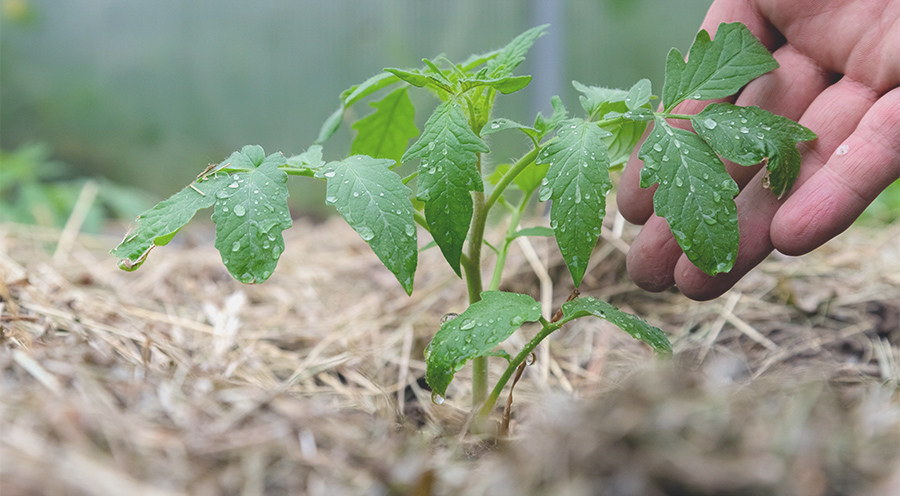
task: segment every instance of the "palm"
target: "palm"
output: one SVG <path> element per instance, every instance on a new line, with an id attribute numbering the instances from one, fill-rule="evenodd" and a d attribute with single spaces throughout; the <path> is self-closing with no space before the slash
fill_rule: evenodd
<path id="1" fill-rule="evenodd" d="M 883 189 L 900 175 L 900 0 L 716 0 L 702 26 L 713 34 L 720 22 L 743 21 L 773 52 L 782 67 L 750 83 L 735 99 L 739 105 L 756 105 L 800 122 L 818 134 L 818 140 L 800 146 L 803 156 L 800 175 L 790 195 L 778 202 L 762 185 L 760 167 L 743 167 L 727 163 L 730 172 L 742 189 L 737 199 L 742 244 L 733 271 L 711 278 L 689 263 L 673 239 L 664 220 L 652 214 L 652 191 L 638 188 L 640 161 L 633 157 L 625 171 L 618 194 L 620 211 L 629 221 L 645 225 L 628 254 L 628 270 L 637 284 L 649 290 L 663 290 L 675 284 L 690 298 L 709 299 L 724 293 L 774 249 L 790 254 L 805 254 L 844 230 Z M 695 113 L 703 108 L 707 102 L 685 102 L 678 112 Z"/>

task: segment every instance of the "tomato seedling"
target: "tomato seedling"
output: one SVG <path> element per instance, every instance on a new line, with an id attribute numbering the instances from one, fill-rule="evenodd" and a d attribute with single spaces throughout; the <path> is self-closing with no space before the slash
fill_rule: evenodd
<path id="1" fill-rule="evenodd" d="M 757 77 L 778 67 L 776 60 L 744 25 L 721 24 L 713 41 L 705 30 L 698 34 L 687 59 L 675 48 L 668 55 L 660 105 L 654 105 L 650 80 L 643 79 L 626 91 L 574 83 L 584 112 L 572 118 L 560 98 L 552 98 L 553 115 L 537 115 L 531 126 L 491 115 L 497 97 L 525 89 L 532 77 L 514 74 L 529 48 L 546 31 L 544 26 L 529 29 L 503 48 L 454 63 L 442 57 L 413 70 L 389 69 L 340 93 L 340 107 L 324 122 L 317 143 L 298 156 L 266 155 L 260 146 L 247 146 L 202 171 L 195 182 L 139 216 L 136 227 L 113 252 L 124 270 L 136 270 L 155 247 L 167 244 L 198 210 L 214 206 L 215 244 L 228 271 L 242 283 L 262 283 L 271 275 L 284 248 L 283 231 L 291 226 L 286 182 L 290 175 L 326 180 L 326 200 L 367 243 L 408 294 L 412 292 L 419 251 L 419 232 L 428 233 L 452 270 L 466 281 L 470 306 L 455 318 L 445 319 L 426 350 L 427 380 L 439 404 L 456 372 L 473 360 L 473 403 L 483 417 L 489 414 L 512 373 L 542 340 L 569 321 L 586 315 L 606 319 L 660 353 L 671 353 L 671 346 L 663 331 L 603 301 L 586 296 L 563 303 L 559 320 L 546 321 L 532 296 L 499 291 L 509 245 L 518 236 L 554 236 L 575 288 L 579 287 L 600 234 L 612 181 L 608 172 L 622 166 L 651 122 L 654 126 L 637 155 L 644 161 L 640 184 L 646 188 L 658 183 L 653 199 L 655 212 L 666 219 L 674 236 L 689 260 L 710 276 L 732 269 L 738 250 L 738 223 L 734 198 L 738 190 L 719 156 L 743 165 L 766 163 L 765 184 L 778 198 L 788 191 L 799 173 L 800 156 L 796 143 L 817 137 L 809 129 L 759 108 L 715 102 L 694 116 L 672 113 L 679 102 L 726 98 Z M 339 128 L 349 107 L 378 94 L 373 111 L 351 125 L 356 131 L 349 158 L 325 163 L 321 145 Z M 531 148 L 515 162 L 488 170 L 481 158 L 491 151 L 483 136 L 504 131 L 524 132 Z M 542 330 L 514 357 L 496 348 L 525 322 L 538 322 Z M 416 87 L 432 93 L 439 102 L 420 131 L 415 124 L 415 109 L 408 92 Z M 536 195 L 539 202 L 551 201 L 549 227 L 520 228 L 520 221 Z M 488 213 L 499 206 L 506 210 L 506 236 L 489 244 L 485 237 Z M 503 357 L 510 363 L 493 390 L 488 394 L 487 358 Z M 482 278 L 484 246 L 496 252 L 496 261 L 486 288 Z M 417 163 L 417 170 L 404 178 L 395 171 L 397 164 Z M 670 126 L 669 119 L 688 119 L 696 133 Z"/>

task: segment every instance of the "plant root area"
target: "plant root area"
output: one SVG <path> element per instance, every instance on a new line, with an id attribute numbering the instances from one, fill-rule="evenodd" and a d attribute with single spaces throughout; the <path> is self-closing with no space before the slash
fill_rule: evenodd
<path id="1" fill-rule="evenodd" d="M 724 296 L 709 302 L 692 302 L 673 290 L 653 295 L 635 288 L 624 272 L 624 251 L 636 231 L 605 230 L 580 291 L 637 314 L 668 333 L 676 350 L 672 358 L 655 358 L 649 348 L 602 320 L 579 319 L 550 337 L 516 386 L 508 435 L 497 434 L 507 394 L 503 394 L 489 426 L 472 434 L 469 366 L 458 373 L 442 406 L 433 404 L 426 384 L 423 351 L 444 314 L 465 309 L 465 289 L 434 248 L 422 251 L 413 296 L 409 298 L 359 237 L 338 219 L 316 224 L 300 218 L 286 234 L 286 248 L 275 274 L 264 284 L 244 287 L 226 273 L 206 225 L 192 226 L 168 246 L 155 248 L 140 271 L 121 272 L 108 254 L 126 228 L 116 227 L 116 237 L 79 235 L 31 226 L 0 225 L 0 495 L 570 495 L 900 495 L 900 226 L 855 227 L 813 253 L 799 258 L 773 255 Z M 572 291 L 571 282 L 552 239 L 530 237 L 528 244 L 513 244 L 503 290 L 524 292 L 540 300 L 550 316 Z M 527 324 L 501 346 L 514 354 L 537 330 Z M 491 378 L 499 377 L 506 362 L 491 357 Z"/>

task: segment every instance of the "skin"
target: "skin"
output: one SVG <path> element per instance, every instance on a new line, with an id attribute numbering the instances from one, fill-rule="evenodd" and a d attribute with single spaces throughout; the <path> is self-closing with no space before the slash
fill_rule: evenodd
<path id="1" fill-rule="evenodd" d="M 779 62 L 781 67 L 749 83 L 737 96 L 726 100 L 742 106 L 754 105 L 794 120 L 816 132 L 819 139 L 799 144 L 802 158 L 799 176 L 791 191 L 780 200 L 762 186 L 762 166 L 744 167 L 725 161 L 727 169 L 741 188 L 736 200 L 741 244 L 733 271 L 710 278 L 688 261 L 675 241 L 665 220 L 653 214 L 652 195 L 656 188 L 639 188 L 641 162 L 634 153 L 626 166 L 617 196 L 620 212 L 630 222 L 644 225 L 627 255 L 627 271 L 637 285 L 649 291 L 662 291 L 675 285 L 690 299 L 707 300 L 720 296 L 775 249 L 787 255 L 804 255 L 844 231 L 888 185 L 900 176 L 900 0 L 716 0 L 710 8 L 701 27 L 713 35 L 719 23 L 741 21 L 765 44 Z M 711 102 L 687 101 L 675 109 L 676 113 L 695 114 Z M 842 144 L 846 153 L 834 153 Z M 685 127 L 682 121 L 671 123 Z"/>

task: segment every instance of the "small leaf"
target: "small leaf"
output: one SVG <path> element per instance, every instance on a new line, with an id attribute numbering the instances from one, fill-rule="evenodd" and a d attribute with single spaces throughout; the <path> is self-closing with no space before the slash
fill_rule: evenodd
<path id="1" fill-rule="evenodd" d="M 470 129 L 461 105 L 455 101 L 447 101 L 438 106 L 426 123 L 422 135 L 404 154 L 402 161 L 406 162 L 417 158 L 421 159 L 418 170 L 417 198 L 425 203 L 425 216 L 432 236 L 440 248 L 445 258 L 456 273 L 460 274 L 460 261 L 463 244 L 467 235 L 473 211 L 472 191 L 483 191 L 483 183 L 477 167 L 477 152 L 489 152 L 487 145 Z"/>
<path id="2" fill-rule="evenodd" d="M 344 107 L 348 108 L 360 100 L 382 89 L 400 81 L 398 77 L 387 72 L 383 72 L 373 76 L 362 83 L 353 86 L 342 92 L 340 98 Z"/>
<path id="3" fill-rule="evenodd" d="M 549 119 L 544 117 L 539 111 L 535 119 L 534 129 L 539 130 L 541 138 L 542 137 L 555 129 L 561 122 L 567 118 L 568 112 L 560 97 L 555 94 L 551 99 L 551 105 L 553 109 L 553 113 Z"/>
<path id="4" fill-rule="evenodd" d="M 532 80 L 532 76 L 509 76 L 501 78 L 493 79 L 469 78 L 460 81 L 460 91 L 464 92 L 470 89 L 482 86 L 488 86 L 498 91 L 503 94 L 509 94 L 521 90 L 528 86 Z"/>
<path id="5" fill-rule="evenodd" d="M 563 318 L 557 323 L 561 324 L 582 317 L 592 315 L 606 320 L 612 323 L 635 338 L 645 342 L 657 352 L 663 354 L 672 354 L 672 347 L 668 339 L 662 330 L 650 325 L 638 317 L 622 311 L 607 302 L 590 297 L 581 297 L 562 304 Z"/>
<path id="6" fill-rule="evenodd" d="M 555 235 L 553 229 L 541 226 L 534 226 L 536 227 L 524 228 L 519 230 L 508 239 L 513 239 L 524 236 L 545 237 L 551 237 Z"/>
<path id="7" fill-rule="evenodd" d="M 667 112 L 686 99 L 703 100 L 726 97 L 735 93 L 753 79 L 778 67 L 778 63 L 762 43 L 741 23 L 723 24 L 718 27 L 715 40 L 711 41 L 707 31 L 701 29 L 690 49 L 687 62 L 679 51 L 673 48 L 669 53 L 667 58 L 663 94 L 663 103 Z"/>
<path id="8" fill-rule="evenodd" d="M 423 74 L 417 71 L 407 71 L 395 68 L 385 68 L 384 70 L 395 75 L 400 79 L 414 86 L 422 88 L 428 88 L 443 91 L 447 93 L 453 94 L 455 90 L 439 78 L 434 75 L 429 75 Z"/>
<path id="9" fill-rule="evenodd" d="M 591 86 L 587 86 L 574 80 L 572 83 L 576 90 L 583 94 L 579 98 L 585 112 L 592 117 L 603 116 L 607 113 L 617 108 L 621 109 L 621 113 L 629 109 L 624 103 L 628 93 L 620 89 Z M 621 102 L 623 105 L 612 105 Z"/>
<path id="10" fill-rule="evenodd" d="M 286 184 L 287 174 L 279 168 L 287 163 L 280 153 L 267 156 L 254 170 L 232 174 L 228 185 L 217 190 L 215 208 L 212 218 L 216 226 L 216 245 L 228 270 L 238 281 L 249 284 L 263 282 L 272 274 L 284 248 L 282 231 L 293 225 L 287 203 L 288 192 Z M 246 146 L 240 153 L 256 164 L 262 148 L 249 150 Z"/>
<path id="11" fill-rule="evenodd" d="M 501 77 L 511 75 L 515 69 L 525 60 L 525 55 L 537 39 L 546 34 L 546 28 L 550 25 L 543 25 L 529 29 L 515 38 L 503 48 L 500 51 L 495 57 L 487 61 L 487 67 L 492 76 L 497 77 Z"/>
<path id="12" fill-rule="evenodd" d="M 376 111 L 353 124 L 352 128 L 359 131 L 351 146 L 351 154 L 365 155 L 377 158 L 389 159 L 395 162 L 399 162 L 410 139 L 420 134 L 414 123 L 415 110 L 408 96 L 407 87 L 401 87 L 379 101 L 371 103 Z"/>
<path id="13" fill-rule="evenodd" d="M 188 223 L 198 210 L 211 207 L 216 203 L 216 193 L 232 182 L 228 174 L 217 174 L 185 188 L 141 214 L 137 218 L 137 227 L 110 253 L 120 259 L 118 265 L 122 270 L 133 271 L 140 267 L 154 247 L 166 245 L 183 226 Z"/>
<path id="14" fill-rule="evenodd" d="M 444 322 L 425 351 L 427 382 L 434 392 L 443 396 L 457 371 L 463 367 L 466 361 L 477 357 L 492 355 L 492 350 L 509 336 L 525 322 L 538 321 L 541 316 L 540 305 L 528 295 L 495 291 L 486 291 L 481 294 L 481 300 L 472 304 L 456 318 Z"/>
<path id="15" fill-rule="evenodd" d="M 609 158 L 603 139 L 610 135 L 596 124 L 579 119 L 571 119 L 562 123 L 557 135 L 558 139 L 545 147 L 538 156 L 537 163 L 550 165 L 539 198 L 542 202 L 552 198 L 550 218 L 559 248 L 573 278 L 576 287 L 580 284 L 591 254 L 599 238 L 602 221 L 605 215 L 606 195 L 613 186 L 608 174 Z"/>
<path id="16" fill-rule="evenodd" d="M 323 159 L 322 146 L 318 145 L 312 145 L 304 152 L 298 155 L 293 156 L 286 159 L 287 166 L 285 170 L 297 175 L 303 175 L 312 177 L 325 163 Z"/>
<path id="17" fill-rule="evenodd" d="M 321 127 L 319 134 L 315 142 L 317 144 L 327 141 L 340 127 L 346 107 L 342 104 L 339 108 L 334 111 L 324 122 Z"/>
<path id="18" fill-rule="evenodd" d="M 652 95 L 651 82 L 647 79 L 641 79 L 627 92 L 624 102 L 629 110 L 636 110 L 648 104 Z"/>
<path id="19" fill-rule="evenodd" d="M 510 129 L 518 129 L 530 137 L 539 138 L 540 134 L 537 130 L 506 118 L 497 118 L 487 123 L 479 133 L 483 136 L 488 135 Z"/>
<path id="20" fill-rule="evenodd" d="M 602 117 L 604 121 L 600 123 L 600 127 L 610 133 L 604 140 L 608 150 L 610 167 L 618 167 L 627 161 L 647 126 L 643 118 L 639 118 L 644 112 L 649 113 L 651 119 L 654 114 L 649 110 L 649 95 L 643 107 L 638 107 L 634 110 L 630 110 L 626 102 L 629 93 L 623 90 L 599 87 L 592 87 L 573 81 L 575 88 L 584 95 L 580 97 L 583 109 L 593 118 Z M 640 82 L 633 88 L 636 98 L 642 99 L 645 91 L 641 89 L 644 85 Z M 645 92 L 649 92 L 648 86 Z"/>
<path id="21" fill-rule="evenodd" d="M 655 122 L 653 131 L 640 149 L 639 156 L 645 163 L 641 171 L 640 186 L 646 188 L 659 183 L 653 198 L 655 212 L 666 219 L 677 242 L 692 263 L 709 275 L 731 271 L 736 257 L 739 238 L 736 207 L 733 199 L 739 189 L 727 172 L 724 165 L 703 139 L 691 132 L 672 127 L 659 117 Z"/>
<path id="22" fill-rule="evenodd" d="M 324 175 L 327 179 L 326 202 L 333 205 L 347 222 L 369 245 L 385 266 L 395 275 L 408 295 L 412 292 L 414 275 L 417 264 L 417 233 L 414 218 L 414 210 L 409 198 L 411 191 L 402 182 L 401 178 L 388 168 L 393 164 L 392 160 L 376 159 L 365 156 L 353 156 L 340 162 L 331 162 L 326 166 Z"/>
<path id="23" fill-rule="evenodd" d="M 700 113 L 691 118 L 694 130 L 710 144 L 715 151 L 730 161 L 747 166 L 767 161 L 767 172 L 764 182 L 772 191 L 779 198 L 791 188 L 799 172 L 801 157 L 797 146 L 798 142 L 816 139 L 816 133 L 784 117 L 778 116 L 757 107 L 741 107 L 726 103 L 709 105 Z"/>

